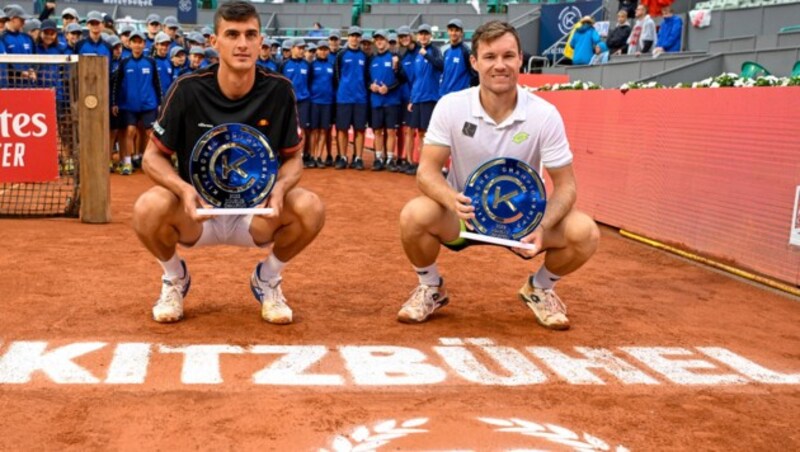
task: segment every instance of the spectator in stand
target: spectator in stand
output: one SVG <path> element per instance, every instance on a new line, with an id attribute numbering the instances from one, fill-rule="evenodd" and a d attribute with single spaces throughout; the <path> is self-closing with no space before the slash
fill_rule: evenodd
<path id="1" fill-rule="evenodd" d="M 112 53 L 112 49 L 102 37 L 102 13 L 95 11 L 90 11 L 87 16 L 87 24 L 89 33 L 87 37 L 78 42 L 76 49 L 78 55 L 88 55 L 90 54 L 104 56 L 108 59 L 110 68 Z"/>
<path id="2" fill-rule="evenodd" d="M 325 37 L 325 32 L 323 27 L 320 22 L 314 22 L 311 30 L 309 31 L 308 36 L 311 37 Z"/>
<path id="3" fill-rule="evenodd" d="M 169 56 L 169 48 L 171 41 L 168 35 L 164 32 L 160 32 L 155 38 L 155 51 L 153 57 L 156 63 L 158 72 L 162 98 L 164 97 L 172 83 L 173 77 L 173 68 Z"/>
<path id="4" fill-rule="evenodd" d="M 205 53 L 203 47 L 195 46 L 190 49 L 190 53 L 189 58 L 190 62 L 189 67 L 192 72 L 203 67 L 203 63 L 205 58 Z"/>
<path id="5" fill-rule="evenodd" d="M 334 58 L 330 53 L 329 44 L 322 39 L 318 44 L 316 58 L 311 65 L 311 133 L 312 151 L 314 167 L 321 169 L 333 165 L 325 163 L 332 160 L 329 139 L 331 135 L 333 114 L 334 96 L 335 90 L 333 81 L 334 77 Z M 322 157 L 324 147 L 327 155 L 324 162 Z"/>
<path id="6" fill-rule="evenodd" d="M 478 75 L 472 67 L 470 63 L 470 49 L 463 41 L 464 34 L 462 21 L 456 18 L 449 21 L 447 27 L 449 38 L 449 47 L 444 53 L 444 66 L 440 89 L 440 96 L 455 92 L 474 86 L 478 86 Z"/>
<path id="7" fill-rule="evenodd" d="M 662 15 L 662 9 L 666 6 L 671 5 L 674 0 L 641 0 L 641 4 L 645 6 L 648 14 L 652 17 L 657 17 Z"/>
<path id="8" fill-rule="evenodd" d="M 340 34 L 338 30 L 331 30 L 328 37 L 328 42 L 330 50 L 331 55 L 335 57 L 338 53 L 340 49 Z"/>
<path id="9" fill-rule="evenodd" d="M 17 5 L 9 5 L 4 8 L 4 11 L 8 20 L 5 25 L 5 31 L 2 36 L 3 45 L 7 54 L 26 55 L 34 54 L 35 50 L 35 44 L 32 38 L 27 34 L 23 32 L 23 30 L 27 15 L 23 8 Z M 17 80 L 17 88 L 20 84 L 20 79 L 34 83 L 36 82 L 37 75 L 33 66 L 29 64 L 22 64 L 17 63 L 9 65 L 11 78 Z"/>
<path id="10" fill-rule="evenodd" d="M 155 42 L 155 38 L 161 30 L 161 19 L 159 15 L 155 14 L 150 14 L 146 20 L 147 27 L 147 31 L 145 43 L 145 50 L 146 54 L 150 54 L 153 46 Z"/>
<path id="11" fill-rule="evenodd" d="M 72 23 L 67 26 L 65 30 L 66 36 L 66 42 L 67 50 L 69 54 L 77 54 L 77 44 L 81 39 L 82 35 L 82 31 L 81 26 L 76 23 Z"/>
<path id="12" fill-rule="evenodd" d="M 62 12 L 62 32 L 58 36 L 59 42 L 67 46 L 67 27 L 71 24 L 79 22 L 80 18 L 77 12 L 74 8 L 65 8 Z"/>
<path id="13" fill-rule="evenodd" d="M 638 0 L 619 0 L 619 6 L 618 11 L 626 11 L 626 17 L 629 18 L 634 17 L 638 3 Z"/>
<path id="14" fill-rule="evenodd" d="M 23 32 L 29 35 L 34 42 L 39 42 L 39 37 L 41 30 L 41 21 L 37 19 L 31 19 L 27 20 L 23 28 Z"/>
<path id="15" fill-rule="evenodd" d="M 126 128 L 124 144 L 121 151 L 121 159 L 120 174 L 129 175 L 133 173 L 132 156 L 135 136 L 146 137 L 151 130 L 156 119 L 157 110 L 162 101 L 157 65 L 154 59 L 145 55 L 145 36 L 141 31 L 136 31 L 131 34 L 130 41 L 132 56 L 123 60 L 120 64 L 114 79 L 115 84 L 112 93 L 112 114 L 120 116 L 120 124 Z"/>
<path id="16" fill-rule="evenodd" d="M 415 58 L 413 68 L 413 78 L 411 95 L 412 109 L 411 125 L 415 130 L 420 143 L 424 142 L 425 134 L 429 125 L 433 110 L 440 97 L 439 91 L 444 65 L 441 51 L 432 43 L 431 25 L 423 24 L 418 29 L 417 35 L 420 47 Z M 406 175 L 416 175 L 418 163 L 411 163 L 406 171 Z"/>
<path id="17" fill-rule="evenodd" d="M 311 126 L 311 95 L 310 91 L 311 79 L 311 67 L 305 56 L 306 42 L 301 38 L 296 38 L 292 43 L 291 54 L 291 58 L 283 62 L 280 68 L 280 73 L 290 80 L 294 89 L 297 108 L 298 123 L 298 127 L 302 129 L 302 133 L 303 137 L 309 137 Z M 311 161 L 309 148 L 311 139 L 307 139 L 304 150 L 303 161 L 306 167 L 309 167 Z"/>
<path id="18" fill-rule="evenodd" d="M 414 73 L 413 69 L 418 50 L 416 42 L 409 26 L 400 26 L 397 31 L 401 54 L 400 62 L 403 72 L 406 77 L 406 81 L 401 88 L 401 110 L 400 114 L 401 122 L 402 147 L 398 145 L 398 161 L 396 167 L 386 167 L 391 172 L 400 172 L 405 173 L 413 158 L 413 151 L 415 146 L 414 139 L 414 130 L 411 124 L 412 119 L 411 106 L 411 93 L 413 82 Z"/>
<path id="19" fill-rule="evenodd" d="M 360 45 L 362 30 L 357 26 L 351 26 L 348 31 L 348 39 L 347 46 L 339 52 L 335 61 L 335 82 L 337 86 L 336 99 L 337 157 L 335 169 L 343 169 L 347 166 L 348 132 L 351 126 L 354 131 L 354 150 L 352 159 L 349 165 L 351 169 L 364 170 L 364 164 L 362 159 L 368 111 L 368 101 L 367 90 L 369 73 L 368 75 L 367 55 L 361 50 Z"/>
<path id="20" fill-rule="evenodd" d="M 654 54 L 659 54 L 665 52 L 681 52 L 681 40 L 683 23 L 680 17 L 673 14 L 671 5 L 662 7 L 663 19 L 657 35 L 657 46 L 654 51 Z"/>
<path id="21" fill-rule="evenodd" d="M 376 52 L 368 61 L 369 70 L 371 115 L 370 124 L 374 133 L 375 158 L 372 169 L 374 171 L 382 171 L 390 165 L 396 166 L 395 151 L 397 130 L 400 124 L 399 115 L 399 107 L 401 103 L 400 88 L 404 80 L 397 56 L 390 52 L 387 38 L 388 30 L 377 30 L 373 36 Z M 384 162 L 384 150 L 387 154 Z"/>
<path id="22" fill-rule="evenodd" d="M 636 10 L 636 21 L 629 37 L 628 42 L 628 54 L 637 55 L 645 54 L 651 52 L 656 39 L 656 29 L 654 21 L 647 14 L 645 5 L 639 5 Z"/>
<path id="23" fill-rule="evenodd" d="M 574 50 L 572 61 L 574 65 L 588 65 L 592 60 L 593 56 L 600 53 L 600 45 L 601 39 L 594 27 L 595 20 L 590 16 L 585 16 L 580 20 L 581 26 L 575 32 L 569 43 Z"/>
<path id="24" fill-rule="evenodd" d="M 276 72 L 278 71 L 278 65 L 272 58 L 272 46 L 273 42 L 269 39 L 265 37 L 263 39 L 259 57 L 256 62 L 257 66 Z"/>
<path id="25" fill-rule="evenodd" d="M 628 45 L 627 42 L 631 32 L 631 28 L 628 22 L 628 16 L 626 10 L 620 9 L 617 14 L 617 26 L 612 30 L 609 33 L 606 40 L 606 44 L 611 55 L 617 55 L 626 54 Z"/>

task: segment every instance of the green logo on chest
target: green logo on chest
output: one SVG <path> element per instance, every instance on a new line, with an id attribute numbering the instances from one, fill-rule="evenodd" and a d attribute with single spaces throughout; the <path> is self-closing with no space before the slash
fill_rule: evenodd
<path id="1" fill-rule="evenodd" d="M 515 134 L 512 140 L 515 144 L 520 144 L 529 138 L 529 134 L 525 132 L 517 132 L 519 133 Z"/>

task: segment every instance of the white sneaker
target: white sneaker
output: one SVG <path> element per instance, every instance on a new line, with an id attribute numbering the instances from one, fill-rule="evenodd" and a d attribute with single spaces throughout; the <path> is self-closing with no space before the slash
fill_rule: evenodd
<path id="1" fill-rule="evenodd" d="M 186 296 L 190 288 L 191 279 L 185 263 L 183 260 L 181 262 L 184 274 L 183 278 L 162 278 L 162 287 L 160 296 L 153 307 L 152 310 L 153 319 L 157 322 L 162 323 L 170 323 L 180 321 L 183 317 L 183 300 Z"/>
<path id="2" fill-rule="evenodd" d="M 567 307 L 556 294 L 554 290 L 550 289 L 541 289 L 536 287 L 531 284 L 530 277 L 519 291 L 519 296 L 534 313 L 537 321 L 540 325 L 546 328 L 556 330 L 564 330 L 569 329 L 570 325 L 567 315 Z"/>
<path id="3" fill-rule="evenodd" d="M 275 284 L 271 285 L 266 281 L 261 280 L 260 276 L 260 269 L 263 263 L 259 263 L 251 277 L 251 289 L 258 302 L 261 303 L 261 313 L 262 319 L 270 323 L 277 324 L 288 324 L 292 323 L 292 309 L 287 305 L 280 286 L 282 280 L 279 278 Z"/>
<path id="4" fill-rule="evenodd" d="M 448 304 L 449 298 L 442 278 L 438 286 L 429 286 L 421 284 L 414 290 L 397 315 L 398 321 L 405 323 L 417 323 L 424 322 L 432 313 Z"/>

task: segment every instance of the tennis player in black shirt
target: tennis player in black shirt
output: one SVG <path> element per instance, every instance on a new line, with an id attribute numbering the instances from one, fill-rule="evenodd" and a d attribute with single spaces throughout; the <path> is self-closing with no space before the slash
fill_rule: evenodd
<path id="1" fill-rule="evenodd" d="M 324 224 L 324 206 L 316 194 L 297 186 L 301 175 L 303 136 L 298 128 L 295 97 L 290 82 L 280 75 L 257 68 L 256 64 L 262 41 L 259 16 L 251 3 L 237 0 L 221 5 L 214 16 L 215 30 L 211 40 L 220 57 L 219 63 L 179 78 L 168 92 L 145 153 L 143 167 L 156 185 L 141 196 L 134 206 L 133 226 L 142 243 L 158 260 L 164 269 L 161 294 L 153 309 L 153 318 L 158 322 L 174 322 L 183 318 L 183 300 L 188 292 L 191 280 L 185 263 L 176 252 L 176 245 L 195 247 L 226 244 L 247 247 L 271 247 L 271 254 L 257 265 L 250 282 L 255 297 L 262 304 L 261 315 L 268 322 L 278 324 L 292 323 L 292 313 L 281 291 L 281 272 L 286 263 L 312 242 Z M 207 207 L 191 183 L 189 165 L 192 149 L 200 137 L 214 126 L 227 123 L 242 123 L 256 128 L 268 138 L 272 148 L 279 154 L 280 166 L 277 179 L 269 197 L 262 206 L 274 209 L 271 215 L 218 216 L 210 219 L 197 213 L 197 207 Z M 169 159 L 177 155 L 179 171 L 177 175 Z"/>

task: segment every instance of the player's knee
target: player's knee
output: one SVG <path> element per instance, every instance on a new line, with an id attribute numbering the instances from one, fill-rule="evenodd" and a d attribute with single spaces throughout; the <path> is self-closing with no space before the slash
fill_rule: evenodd
<path id="1" fill-rule="evenodd" d="M 155 224 L 161 224 L 165 218 L 171 214 L 178 204 L 178 199 L 174 194 L 164 187 L 157 186 L 152 188 L 140 196 L 134 204 L 133 213 L 133 226 L 135 230 L 142 231 Z"/>
<path id="2" fill-rule="evenodd" d="M 296 190 L 292 195 L 291 199 L 292 209 L 303 224 L 308 229 L 317 232 L 324 226 L 325 210 L 323 203 L 317 194 L 307 190 Z"/>
<path id="3" fill-rule="evenodd" d="M 575 212 L 572 223 L 567 230 L 567 240 L 572 247 L 585 254 L 593 254 L 599 244 L 600 234 L 599 228 L 594 220 L 586 214 L 581 212 Z"/>
<path id="4" fill-rule="evenodd" d="M 428 198 L 420 196 L 409 201 L 404 207 L 401 212 L 400 219 L 400 224 L 401 230 L 408 232 L 420 229 L 426 229 L 431 225 L 434 216 L 432 211 L 437 204 Z"/>

